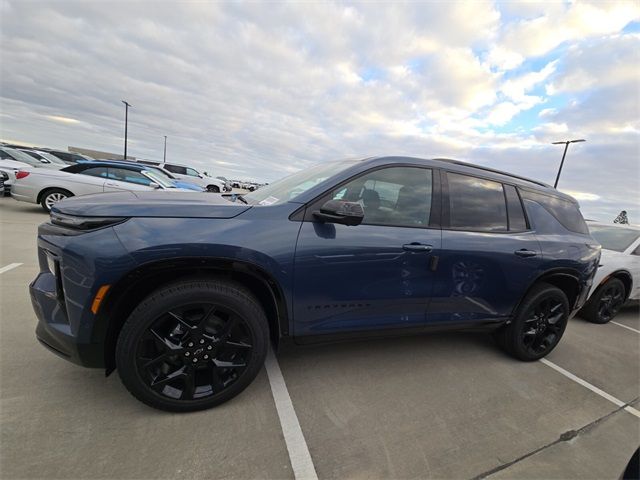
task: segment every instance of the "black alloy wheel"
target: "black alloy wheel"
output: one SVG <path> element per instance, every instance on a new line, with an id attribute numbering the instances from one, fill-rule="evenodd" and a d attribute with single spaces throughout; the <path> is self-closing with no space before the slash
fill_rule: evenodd
<path id="1" fill-rule="evenodd" d="M 562 337 L 568 322 L 570 311 L 569 302 L 564 292 L 555 286 L 541 282 L 533 287 L 522 301 L 511 321 L 493 334 L 501 347 L 514 357 L 524 361 L 533 361 L 544 357 L 554 349 Z"/>
<path id="2" fill-rule="evenodd" d="M 215 193 L 219 193 L 220 191 L 219 187 L 215 185 L 208 185 L 207 187 L 207 191 L 210 192 Z"/>
<path id="3" fill-rule="evenodd" d="M 561 300 L 553 297 L 548 297 L 543 299 L 539 302 L 531 306 L 527 315 L 528 318 L 524 320 L 524 327 L 521 332 L 523 344 L 528 353 L 532 356 L 536 356 L 542 353 L 545 354 L 550 347 L 554 346 L 562 335 L 564 328 L 563 319 L 566 319 L 567 313 Z"/>
<path id="4" fill-rule="evenodd" d="M 135 397 L 156 408 L 174 411 L 188 411 L 209 408 L 233 397 L 250 384 L 262 365 L 266 354 L 268 336 L 266 317 L 251 294 L 238 285 L 207 281 L 174 285 L 154 293 L 136 308 L 123 328 L 117 344 L 116 361 L 123 382 Z"/>
<path id="5" fill-rule="evenodd" d="M 581 316 L 593 323 L 604 324 L 612 320 L 618 313 L 620 309 L 624 304 L 626 299 L 626 289 L 624 283 L 618 278 L 612 277 L 597 289 L 580 312 Z"/>

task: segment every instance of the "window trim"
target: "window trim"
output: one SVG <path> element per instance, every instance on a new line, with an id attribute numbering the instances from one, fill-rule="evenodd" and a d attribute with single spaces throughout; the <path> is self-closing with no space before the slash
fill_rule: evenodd
<path id="1" fill-rule="evenodd" d="M 313 212 L 319 209 L 321 205 L 326 202 L 327 195 L 362 176 L 366 175 L 379 170 L 391 168 L 417 168 L 432 171 L 432 183 L 431 206 L 429 224 L 424 226 L 416 225 L 403 225 L 372 223 L 366 223 L 361 225 L 397 228 L 441 229 L 442 207 L 442 199 L 441 178 L 440 169 L 433 167 L 408 163 L 400 163 L 398 164 L 389 164 L 377 166 L 358 173 L 332 186 L 308 202 L 292 213 L 288 218 L 293 221 L 312 222 L 318 222 L 313 216 Z"/>
<path id="2" fill-rule="evenodd" d="M 441 196 L 442 206 L 442 230 L 453 231 L 462 231 L 466 232 L 503 235 L 506 234 L 515 234 L 531 232 L 531 225 L 519 191 L 519 186 L 513 183 L 500 181 L 496 179 L 481 175 L 475 175 L 448 169 L 441 169 L 441 178 L 442 192 Z M 456 174 L 489 181 L 500 184 L 502 188 L 503 195 L 507 217 L 507 230 L 496 231 L 481 229 L 475 229 L 451 227 L 450 220 L 450 210 L 448 174 Z M 505 185 L 513 186 L 517 192 L 521 207 L 524 213 L 525 219 L 527 226 L 527 230 L 509 230 L 510 224 L 508 204 L 506 196 Z"/>

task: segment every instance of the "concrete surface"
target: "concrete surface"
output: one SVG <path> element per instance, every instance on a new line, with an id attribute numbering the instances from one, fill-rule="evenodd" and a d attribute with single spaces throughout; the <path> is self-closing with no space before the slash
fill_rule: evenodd
<path id="1" fill-rule="evenodd" d="M 502 354 L 484 334 L 456 333 L 289 348 L 279 353 L 279 362 L 319 478 L 471 478 L 487 476 L 501 478 L 617 478 L 640 441 L 640 419 L 541 363 L 520 363 Z M 26 287 L 36 274 L 35 235 L 37 225 L 48 218 L 39 208 L 0 197 L 0 267 L 16 262 L 24 265 L 0 275 L 0 477 L 9 478 L 292 478 L 293 474 L 265 371 L 241 396 L 213 410 L 185 415 L 158 412 L 141 404 L 128 394 L 115 374 L 105 380 L 102 371 L 82 369 L 53 356 L 34 340 L 35 321 Z M 640 334 L 614 324 L 594 325 L 577 318 L 572 320 L 559 347 L 549 356 L 549 360 L 616 397 L 640 409 Z M 640 330 L 638 306 L 624 309 L 614 321 Z M 561 434 L 574 430 L 578 432 L 573 439 L 557 442 Z"/>

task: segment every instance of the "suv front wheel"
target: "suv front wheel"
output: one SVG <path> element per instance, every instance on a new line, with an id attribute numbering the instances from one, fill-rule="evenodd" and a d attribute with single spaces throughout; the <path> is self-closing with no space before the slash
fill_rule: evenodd
<path id="1" fill-rule="evenodd" d="M 268 325 L 264 312 L 253 295 L 238 284 L 219 280 L 207 280 L 178 283 L 157 290 L 138 305 L 128 318 L 119 336 L 116 351 L 116 363 L 122 382 L 135 397 L 153 407 L 170 411 L 192 411 L 206 409 L 222 403 L 236 396 L 251 383 L 264 363 L 268 346 Z"/>
<path id="2" fill-rule="evenodd" d="M 545 356 L 553 350 L 560 340 L 565 330 L 570 312 L 569 302 L 563 291 L 556 287 L 544 282 L 534 286 L 521 303 L 513 320 L 494 334 L 501 347 L 513 356 L 524 361 L 532 361 L 537 360 Z"/>

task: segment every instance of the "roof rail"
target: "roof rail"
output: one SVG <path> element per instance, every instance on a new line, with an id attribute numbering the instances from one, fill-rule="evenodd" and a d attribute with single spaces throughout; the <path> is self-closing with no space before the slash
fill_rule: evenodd
<path id="1" fill-rule="evenodd" d="M 479 165 L 452 159 L 442 158 L 436 158 L 433 160 L 441 161 L 457 165 L 464 166 L 494 173 L 509 177 L 510 177 L 525 181 L 541 186 L 549 188 L 554 188 L 550 186 L 550 185 L 540 181 L 517 175 L 506 172 L 499 170 Z"/>

